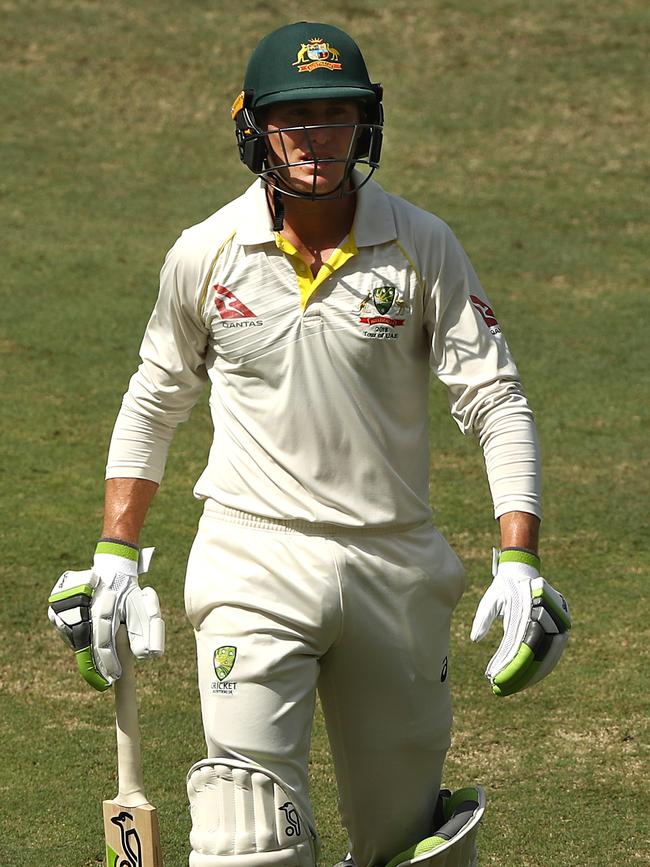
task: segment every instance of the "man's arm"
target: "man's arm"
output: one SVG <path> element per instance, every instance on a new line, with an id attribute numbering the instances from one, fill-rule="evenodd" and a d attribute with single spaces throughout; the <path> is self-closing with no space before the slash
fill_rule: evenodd
<path id="1" fill-rule="evenodd" d="M 501 549 L 510 548 L 522 548 L 538 554 L 540 518 L 527 512 L 513 511 L 501 515 L 499 519 L 501 536 Z"/>
<path id="2" fill-rule="evenodd" d="M 159 485 L 155 482 L 147 479 L 133 478 L 111 478 L 106 480 L 105 487 L 104 521 L 102 531 L 102 538 L 117 539 L 138 547 L 140 534 L 149 508 Z"/>
<path id="3" fill-rule="evenodd" d="M 571 621 L 566 600 L 540 576 L 540 561 L 537 553 L 541 507 L 541 460 L 534 418 L 522 388 L 518 372 L 496 318 L 471 265 L 452 233 L 447 229 L 441 243 L 442 256 L 431 258 L 429 280 L 431 291 L 424 317 L 431 334 L 431 368 L 448 388 L 452 415 L 463 433 L 476 433 L 483 451 L 495 515 L 500 520 L 501 548 L 493 552 L 493 580 L 480 602 L 471 628 L 471 640 L 481 641 L 496 618 L 503 618 L 504 637 L 485 671 L 496 695 L 508 695 L 530 686 L 548 674 L 557 662 L 568 639 Z"/>

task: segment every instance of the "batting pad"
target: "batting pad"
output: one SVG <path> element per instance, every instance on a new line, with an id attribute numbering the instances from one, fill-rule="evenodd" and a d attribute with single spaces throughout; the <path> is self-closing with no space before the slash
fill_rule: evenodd
<path id="1" fill-rule="evenodd" d="M 192 827 L 190 838 L 192 848 L 188 867 L 295 867 L 315 867 L 316 834 L 301 815 L 280 779 L 275 775 L 255 765 L 220 757 L 199 761 L 189 771 L 187 781 Z"/>
<path id="2" fill-rule="evenodd" d="M 396 856 L 388 863 L 387 867 L 409 867 L 413 865 L 440 867 L 476 867 L 477 863 L 476 839 L 486 804 L 485 792 L 481 786 L 469 786 L 453 793 L 441 792 L 445 822 L 435 831 L 433 836 L 425 839 Z"/>

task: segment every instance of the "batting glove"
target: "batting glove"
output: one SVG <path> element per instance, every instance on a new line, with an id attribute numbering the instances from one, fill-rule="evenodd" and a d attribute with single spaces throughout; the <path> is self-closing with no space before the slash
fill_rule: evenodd
<path id="1" fill-rule="evenodd" d="M 479 603 L 469 637 L 476 642 L 482 640 L 497 617 L 503 617 L 503 637 L 497 650 L 487 666 L 485 674 L 492 684 L 492 692 L 499 696 L 511 695 L 532 685 L 548 675 L 558 662 L 567 643 L 572 623 L 567 602 L 539 573 L 540 559 L 529 551 L 508 547 L 502 551 L 493 550 L 493 581 Z"/>
<path id="2" fill-rule="evenodd" d="M 65 571 L 55 585 L 49 598 L 48 617 L 67 643 L 73 648 L 81 675 L 91 686 L 100 691 L 107 690 L 123 671 L 116 651 L 115 637 L 120 624 L 125 622 L 132 653 L 139 659 L 161 656 L 164 651 L 165 632 L 157 594 L 152 587 L 139 588 L 138 575 L 147 572 L 154 548 L 140 550 L 134 546 L 114 540 L 100 540 L 96 548 L 92 569 L 84 571 Z"/>

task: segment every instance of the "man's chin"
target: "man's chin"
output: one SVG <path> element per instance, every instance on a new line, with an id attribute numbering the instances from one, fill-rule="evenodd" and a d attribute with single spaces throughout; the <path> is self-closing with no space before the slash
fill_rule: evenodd
<path id="1" fill-rule="evenodd" d="M 334 183 L 318 184 L 318 183 L 314 186 L 310 185 L 306 185 L 301 189 L 296 188 L 297 191 L 311 195 L 320 197 L 330 195 L 338 192 L 340 188 L 340 183 L 336 184 Z"/>
<path id="2" fill-rule="evenodd" d="M 283 183 L 293 191 L 302 195 L 308 195 L 325 196 L 337 192 L 344 181 L 340 175 L 335 178 L 325 176 L 321 174 L 296 177 L 283 175 Z"/>

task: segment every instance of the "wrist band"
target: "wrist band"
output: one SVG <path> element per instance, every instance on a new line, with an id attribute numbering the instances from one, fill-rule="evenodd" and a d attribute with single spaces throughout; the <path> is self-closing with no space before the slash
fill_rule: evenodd
<path id="1" fill-rule="evenodd" d="M 140 551 L 139 547 L 123 540 L 113 538 L 103 537 L 98 542 L 95 549 L 95 554 L 110 554 L 128 559 L 134 561 L 138 561 Z"/>
<path id="2" fill-rule="evenodd" d="M 531 566 L 539 571 L 541 566 L 541 559 L 537 554 L 529 549 L 513 547 L 509 547 L 501 550 L 499 558 L 499 563 L 512 562 L 519 562 Z"/>

